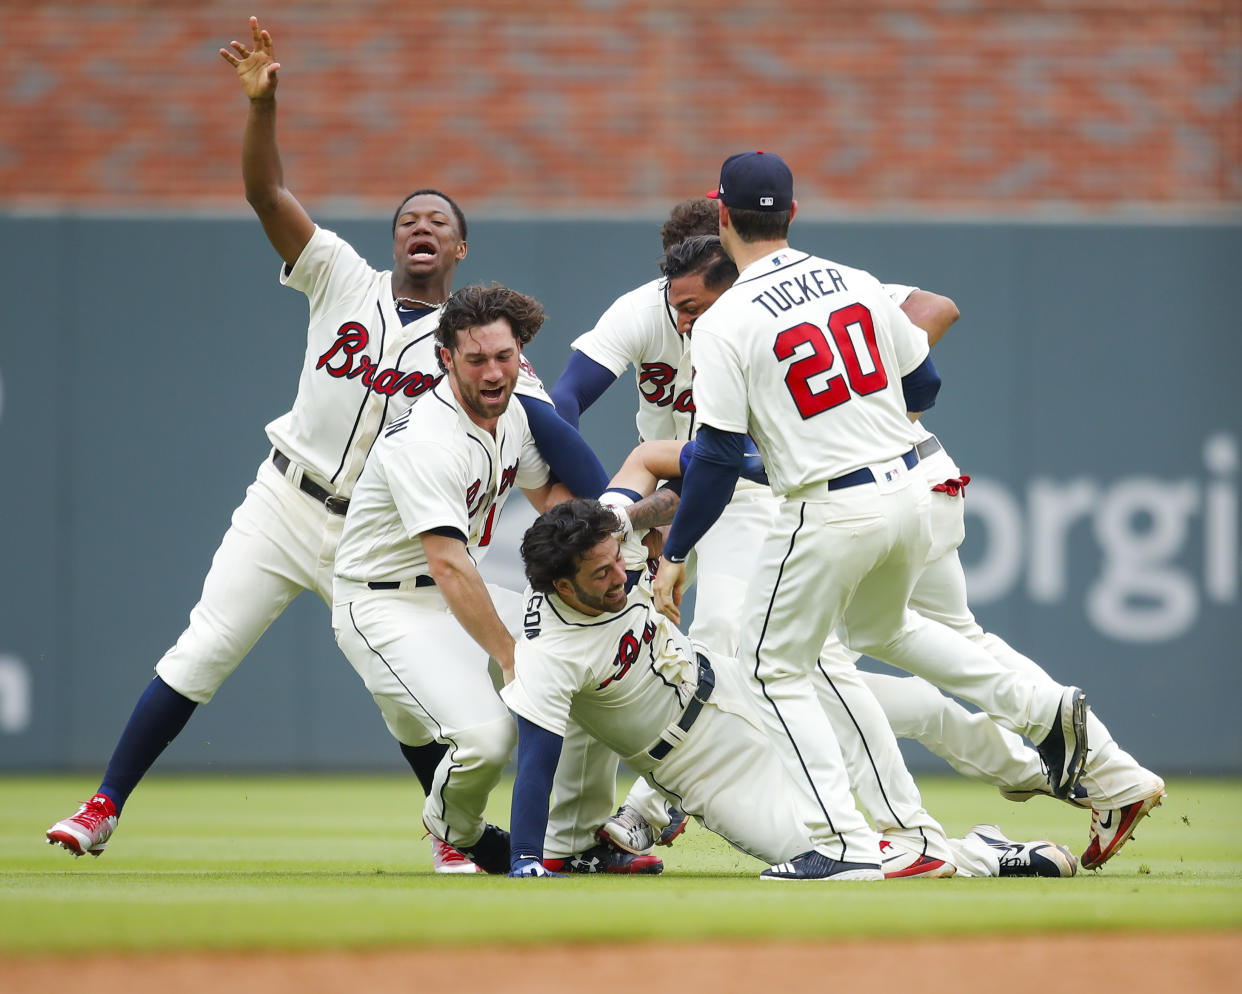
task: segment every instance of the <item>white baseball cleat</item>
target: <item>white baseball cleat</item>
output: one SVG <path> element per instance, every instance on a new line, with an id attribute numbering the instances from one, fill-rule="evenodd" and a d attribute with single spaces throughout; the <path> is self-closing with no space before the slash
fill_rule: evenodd
<path id="1" fill-rule="evenodd" d="M 1041 840 L 1021 843 L 1008 839 L 997 826 L 980 824 L 973 827 L 969 834 L 974 835 L 991 848 L 999 852 L 999 877 L 1069 877 L 1076 874 L 1078 861 L 1068 848 L 1047 840 Z"/>
<path id="2" fill-rule="evenodd" d="M 646 855 L 652 851 L 656 843 L 656 832 L 650 822 L 634 808 L 623 803 L 618 811 L 606 821 L 595 834 L 601 841 L 610 842 L 622 851 L 636 855 Z"/>
<path id="3" fill-rule="evenodd" d="M 81 805 L 75 814 L 54 824 L 46 833 L 47 842 L 54 845 L 58 844 L 78 857 L 87 853 L 97 857 L 102 853 L 118 822 L 115 806 L 110 798 L 102 794 L 97 794 Z"/>
<path id="4" fill-rule="evenodd" d="M 433 836 L 431 842 L 434 872 L 438 874 L 476 874 L 485 872 L 480 867 L 453 847 Z"/>
<path id="5" fill-rule="evenodd" d="M 1136 801 L 1118 808 L 1104 809 L 1093 808 L 1089 842 L 1081 857 L 1081 864 L 1086 869 L 1096 870 L 1120 850 L 1131 837 L 1139 820 L 1161 804 L 1166 795 L 1164 781 L 1156 776 L 1154 786 L 1148 794 Z"/>

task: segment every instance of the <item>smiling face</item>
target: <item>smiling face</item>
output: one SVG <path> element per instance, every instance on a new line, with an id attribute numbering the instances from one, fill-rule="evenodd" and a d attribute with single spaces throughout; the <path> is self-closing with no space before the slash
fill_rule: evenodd
<path id="1" fill-rule="evenodd" d="M 418 194 L 409 198 L 398 211 L 394 229 L 393 257 L 396 265 L 395 273 L 416 285 L 451 280 L 455 266 L 466 256 L 466 243 L 462 238 L 459 224 L 451 205 L 442 197 L 434 194 Z"/>
<path id="2" fill-rule="evenodd" d="M 455 349 L 441 348 L 441 357 L 449 376 L 452 390 L 472 421 L 486 430 L 494 430 L 496 421 L 505 411 L 516 384 L 521 356 L 520 344 L 508 321 L 502 318 L 485 325 L 465 328 L 457 333 Z"/>
<path id="3" fill-rule="evenodd" d="M 597 616 L 605 612 L 615 613 L 625 609 L 628 599 L 625 587 L 627 578 L 618 538 L 609 536 L 598 543 L 581 556 L 574 576 L 555 580 L 556 593 L 571 607 L 588 616 Z"/>
<path id="4" fill-rule="evenodd" d="M 721 296 L 725 288 L 711 290 L 704 283 L 703 272 L 687 274 L 669 279 L 667 290 L 669 306 L 673 308 L 677 316 L 677 332 L 683 336 L 690 333 L 697 318 L 704 312 Z"/>

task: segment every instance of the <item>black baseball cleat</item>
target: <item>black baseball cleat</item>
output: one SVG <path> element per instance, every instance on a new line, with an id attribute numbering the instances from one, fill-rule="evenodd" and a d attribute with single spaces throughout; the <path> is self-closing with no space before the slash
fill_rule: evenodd
<path id="1" fill-rule="evenodd" d="M 1073 686 L 1064 689 L 1050 732 L 1035 747 L 1047 769 L 1052 796 L 1066 801 L 1074 792 L 1084 769 L 1087 755 L 1087 704 L 1085 692 Z"/>
<path id="2" fill-rule="evenodd" d="M 487 824 L 481 837 L 474 845 L 467 847 L 463 846 L 457 847 L 458 851 L 469 859 L 488 874 L 507 875 L 510 869 L 510 839 L 509 832 L 491 824 Z"/>
<path id="3" fill-rule="evenodd" d="M 663 863 L 660 858 L 650 854 L 634 854 L 623 851 L 608 843 L 601 843 L 582 853 L 568 858 L 544 858 L 543 865 L 550 871 L 565 874 L 593 873 L 657 875 L 663 871 Z"/>
<path id="4" fill-rule="evenodd" d="M 1068 848 L 1048 840 L 1043 840 L 1021 843 L 1008 839 L 996 825 L 975 825 L 969 834 L 975 836 L 991 848 L 997 851 L 999 862 L 999 877 L 1070 877 L 1077 873 L 1078 861 Z"/>
<path id="5" fill-rule="evenodd" d="M 885 879 L 879 864 L 845 862 L 836 860 L 813 850 L 792 857 L 789 861 L 775 865 L 760 873 L 760 880 L 793 880 L 878 881 Z"/>

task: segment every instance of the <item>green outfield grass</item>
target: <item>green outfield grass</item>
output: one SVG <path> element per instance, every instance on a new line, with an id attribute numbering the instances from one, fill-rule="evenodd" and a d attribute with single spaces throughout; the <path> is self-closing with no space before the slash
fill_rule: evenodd
<path id="1" fill-rule="evenodd" d="M 798 938 L 1104 930 L 1212 930 L 1242 927 L 1242 783 L 1224 780 L 1174 780 L 1165 804 L 1141 825 L 1134 840 L 1101 871 L 1066 880 L 919 880 L 873 884 L 778 885 L 757 880 L 761 866 L 694 824 L 664 855 L 664 876 L 519 881 L 496 877 L 436 877 L 420 824 L 421 793 L 409 775 L 152 777 L 136 792 L 105 855 L 78 859 L 43 843 L 44 829 L 94 790 L 90 777 L 0 777 L 0 952 L 384 947 L 428 943 L 578 942 L 649 938 Z M 1082 851 L 1090 815 L 1046 798 L 1013 805 L 989 788 L 957 778 L 923 778 L 924 801 L 951 834 L 963 834 L 976 822 L 997 822 L 1013 839 L 1051 838 Z M 508 825 L 508 783 L 494 795 L 490 819 Z"/>

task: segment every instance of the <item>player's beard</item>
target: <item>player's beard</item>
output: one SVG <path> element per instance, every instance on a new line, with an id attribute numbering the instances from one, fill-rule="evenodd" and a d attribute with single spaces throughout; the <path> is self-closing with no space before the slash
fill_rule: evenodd
<path id="1" fill-rule="evenodd" d="M 489 420 L 500 417 L 506 410 L 516 384 L 516 377 L 502 381 L 498 386 L 502 393 L 498 400 L 491 400 L 484 396 L 482 385 L 465 381 L 455 375 L 454 379 L 457 387 L 457 394 L 462 404 L 470 413 L 483 420 Z"/>
<path id="2" fill-rule="evenodd" d="M 602 594 L 593 594 L 578 585 L 574 577 L 568 577 L 569 581 L 573 590 L 575 598 L 584 606 L 593 610 L 608 613 L 616 613 L 624 609 L 628 601 L 624 586 L 620 586 L 614 591 L 608 591 Z"/>

